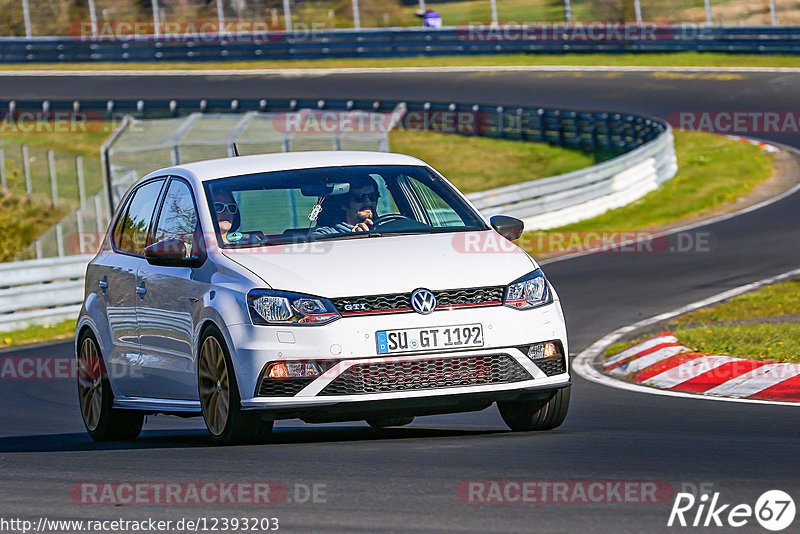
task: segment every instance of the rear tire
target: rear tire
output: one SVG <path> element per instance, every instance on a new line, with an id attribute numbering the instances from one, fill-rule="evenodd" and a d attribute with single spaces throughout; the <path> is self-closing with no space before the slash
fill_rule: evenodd
<path id="1" fill-rule="evenodd" d="M 122 441 L 135 440 L 141 432 L 145 415 L 134 411 L 114 409 L 113 404 L 114 397 L 99 346 L 91 330 L 87 329 L 80 334 L 77 347 L 78 374 L 77 381 L 79 403 L 84 424 L 89 435 L 94 441 Z"/>
<path id="2" fill-rule="evenodd" d="M 376 416 L 374 417 L 369 417 L 365 420 L 372 428 L 381 428 L 405 426 L 410 424 L 415 420 L 414 416 L 398 417 L 384 417 Z"/>
<path id="3" fill-rule="evenodd" d="M 265 442 L 269 437 L 273 427 L 273 421 L 265 421 L 260 418 L 259 414 L 242 410 L 241 401 L 229 351 L 223 337 L 218 328 L 210 326 L 204 333 L 200 343 L 198 358 L 198 382 L 199 396 L 204 420 L 214 443 L 220 445 L 251 444 Z"/>
<path id="4" fill-rule="evenodd" d="M 501 401 L 497 403 L 501 416 L 510 429 L 514 431 L 537 431 L 554 429 L 561 425 L 565 419 L 569 408 L 571 385 L 563 388 L 552 391 L 546 398 L 525 400 Z"/>

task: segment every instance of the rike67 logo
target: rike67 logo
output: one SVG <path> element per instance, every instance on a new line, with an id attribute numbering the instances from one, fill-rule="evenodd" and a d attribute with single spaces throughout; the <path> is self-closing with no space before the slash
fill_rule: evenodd
<path id="1" fill-rule="evenodd" d="M 756 501 L 755 505 L 722 503 L 719 491 L 712 494 L 704 493 L 698 497 L 690 493 L 678 493 L 675 498 L 667 526 L 694 527 L 728 527 L 739 528 L 757 521 L 762 528 L 776 532 L 784 530 L 793 523 L 796 512 L 795 503 L 791 496 L 780 490 L 771 490 L 762 494 Z"/>

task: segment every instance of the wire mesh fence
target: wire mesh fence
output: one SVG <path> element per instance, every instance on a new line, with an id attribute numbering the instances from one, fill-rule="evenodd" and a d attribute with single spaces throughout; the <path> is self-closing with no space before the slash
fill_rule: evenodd
<path id="1" fill-rule="evenodd" d="M 99 159 L 67 154 L 36 146 L 0 140 L 0 185 L 2 192 L 11 194 L 37 204 L 50 204 L 72 212 L 51 228 L 21 253 L 19 259 L 33 259 L 84 253 L 80 251 L 80 240 L 83 233 L 103 231 L 108 220 L 108 203 Z"/>
<path id="2" fill-rule="evenodd" d="M 297 151 L 332 150 L 352 150 L 389 151 L 388 133 L 393 127 L 392 119 L 384 116 L 393 114 L 359 111 L 327 111 L 301 109 L 286 113 L 192 113 L 187 117 L 150 120 L 130 120 L 107 151 L 111 172 L 112 195 L 116 203 L 136 179 L 156 169 L 190 162 L 233 156 L 236 150 L 241 155 Z"/>

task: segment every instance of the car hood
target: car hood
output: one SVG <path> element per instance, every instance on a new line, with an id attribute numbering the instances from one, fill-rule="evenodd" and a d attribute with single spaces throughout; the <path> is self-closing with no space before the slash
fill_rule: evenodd
<path id="1" fill-rule="evenodd" d="M 536 264 L 528 254 L 493 231 L 488 231 L 346 239 L 240 249 L 224 249 L 224 254 L 260 277 L 273 289 L 301 292 L 331 298 L 336 297 L 407 292 L 422 287 L 434 290 L 505 285 L 537 268 Z"/>

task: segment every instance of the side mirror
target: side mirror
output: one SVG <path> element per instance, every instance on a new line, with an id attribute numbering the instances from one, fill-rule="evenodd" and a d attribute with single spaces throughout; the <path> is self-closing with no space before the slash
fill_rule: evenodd
<path id="1" fill-rule="evenodd" d="M 188 246 L 181 239 L 165 239 L 146 247 L 144 251 L 145 257 L 149 264 L 160 266 L 189 267 L 198 267 L 203 263 L 202 258 L 195 256 L 190 256 Z"/>
<path id="2" fill-rule="evenodd" d="M 524 225 L 523 221 L 513 217 L 502 215 L 495 215 L 490 218 L 490 222 L 493 228 L 504 237 L 510 241 L 514 241 L 520 238 L 524 229 Z"/>

